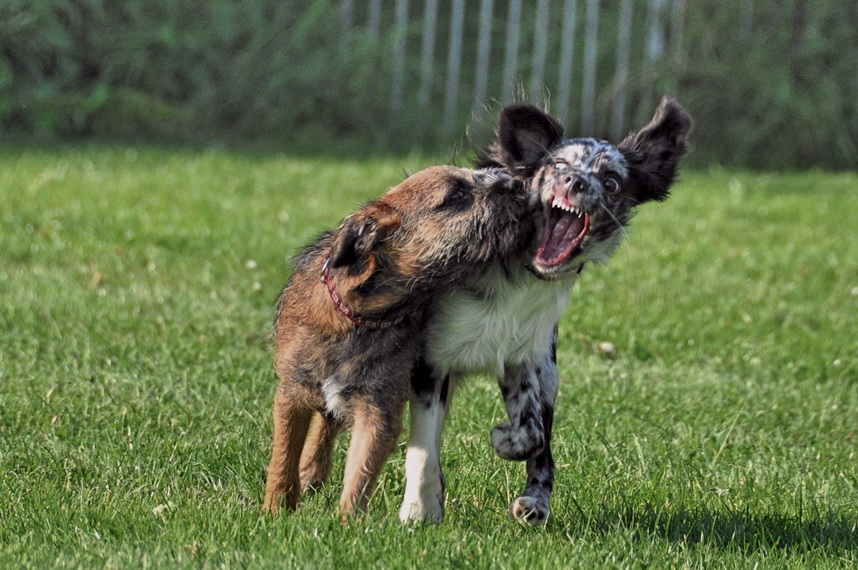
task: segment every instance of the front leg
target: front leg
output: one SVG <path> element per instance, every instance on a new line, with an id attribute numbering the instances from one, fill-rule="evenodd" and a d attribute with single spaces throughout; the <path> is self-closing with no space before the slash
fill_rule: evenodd
<path id="1" fill-rule="evenodd" d="M 410 429 L 405 462 L 406 476 L 405 493 L 399 516 L 402 523 L 415 522 L 429 522 L 442 523 L 444 516 L 445 492 L 445 482 L 440 463 L 440 453 L 443 427 L 449 408 L 453 386 L 450 376 L 440 377 L 422 361 L 414 369 L 412 379 L 412 396 L 410 404 Z"/>
<path id="2" fill-rule="evenodd" d="M 361 398 L 352 403 L 354 419 L 352 434 L 346 461 L 343 488 L 339 508 L 339 512 L 344 521 L 366 510 L 380 473 L 390 454 L 394 449 L 401 430 L 405 403 L 404 398 L 385 401 L 383 405 Z"/>
<path id="3" fill-rule="evenodd" d="M 284 382 L 275 395 L 273 415 L 274 427 L 274 435 L 271 460 L 269 465 L 263 510 L 275 513 L 283 506 L 293 511 L 297 505 L 301 491 L 299 476 L 299 461 L 313 412 L 305 403 L 300 396 L 295 394 L 294 384 Z"/>
<path id="4" fill-rule="evenodd" d="M 545 358 L 535 363 L 508 365 L 499 383 L 510 420 L 492 428 L 491 441 L 499 457 L 513 461 L 523 461 L 532 457 L 540 451 L 546 443 L 545 423 L 542 416 L 545 406 L 552 407 L 556 396 L 557 384 L 556 364 L 549 358 Z"/>
<path id="5" fill-rule="evenodd" d="M 527 460 L 527 481 L 524 493 L 510 504 L 510 514 L 515 520 L 533 526 L 540 526 L 546 522 L 550 511 L 550 498 L 553 491 L 554 482 L 555 466 L 550 447 L 551 432 L 553 421 L 553 407 L 548 407 L 543 412 L 543 424 L 545 436 L 545 444 L 541 451 Z"/>
<path id="6" fill-rule="evenodd" d="M 556 334 L 556 326 L 554 336 L 546 354 L 536 363 L 509 367 L 500 382 L 502 391 L 511 421 L 492 429 L 492 443 L 501 458 L 513 460 L 527 460 L 527 482 L 524 493 L 511 504 L 510 513 L 513 518 L 533 526 L 538 526 L 546 522 L 549 512 L 549 505 L 554 483 L 554 463 L 550 448 L 555 400 L 557 395 L 558 379 L 556 359 Z"/>

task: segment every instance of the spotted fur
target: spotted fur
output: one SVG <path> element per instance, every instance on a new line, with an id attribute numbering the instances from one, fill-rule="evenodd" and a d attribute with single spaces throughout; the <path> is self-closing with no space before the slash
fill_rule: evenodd
<path id="1" fill-rule="evenodd" d="M 548 519 L 554 483 L 554 463 L 550 445 L 558 383 L 556 352 L 559 319 L 576 279 L 587 264 L 607 261 L 620 243 L 636 207 L 644 202 L 665 200 L 674 181 L 680 159 L 685 154 L 690 118 L 677 102 L 664 99 L 649 124 L 617 145 L 594 139 L 564 139 L 562 124 L 531 105 L 514 105 L 503 109 L 495 142 L 481 156 L 478 166 L 504 169 L 528 184 L 531 199 L 538 203 L 537 237 L 515 257 L 465 281 L 462 286 L 445 296 L 428 320 L 424 361 L 411 379 L 417 396 L 411 410 L 411 428 L 406 459 L 406 493 L 399 516 L 404 521 L 442 521 L 444 514 L 444 481 L 440 465 L 440 433 L 456 383 L 467 374 L 485 372 L 496 376 L 510 419 L 491 430 L 491 442 L 500 458 L 526 462 L 527 477 L 523 493 L 509 505 L 512 518 L 536 527 Z"/>

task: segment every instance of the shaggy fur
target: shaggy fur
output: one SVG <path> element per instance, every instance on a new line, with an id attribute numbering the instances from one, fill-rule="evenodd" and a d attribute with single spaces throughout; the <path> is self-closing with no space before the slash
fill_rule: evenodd
<path id="1" fill-rule="evenodd" d="M 423 329 L 438 294 L 491 267 L 522 248 L 533 233 L 532 210 L 522 184 L 505 173 L 436 166 L 416 174 L 345 220 L 339 229 L 323 234 L 297 258 L 292 277 L 281 295 L 276 323 L 276 371 L 282 382 L 275 396 L 273 452 L 268 472 L 264 509 L 295 508 L 302 490 L 322 484 L 330 473 L 333 442 L 343 426 L 352 428 L 339 511 L 344 518 L 366 508 L 378 476 L 399 436 L 405 403 L 412 394 L 411 372 L 424 348 Z"/>

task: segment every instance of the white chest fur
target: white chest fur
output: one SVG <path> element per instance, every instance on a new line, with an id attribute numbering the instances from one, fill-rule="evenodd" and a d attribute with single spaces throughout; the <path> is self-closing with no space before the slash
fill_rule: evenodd
<path id="1" fill-rule="evenodd" d="M 505 364 L 531 362 L 542 357 L 550 345 L 554 328 L 568 302 L 570 290 L 578 275 L 559 281 L 542 281 L 521 267 L 516 275 L 508 276 L 498 266 L 468 286 L 440 300 L 434 315 L 428 324 L 427 339 L 427 357 L 431 365 L 443 376 L 449 373 L 466 374 L 483 372 L 494 375 L 503 375 Z"/>

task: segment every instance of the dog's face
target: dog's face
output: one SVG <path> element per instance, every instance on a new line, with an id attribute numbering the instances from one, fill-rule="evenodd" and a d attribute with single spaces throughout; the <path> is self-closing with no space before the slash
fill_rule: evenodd
<path id="1" fill-rule="evenodd" d="M 348 218 L 336 233 L 331 254 L 331 267 L 339 273 L 341 282 L 356 293 L 349 301 L 362 311 L 377 311 L 401 298 L 402 291 L 387 284 L 406 280 L 415 288 L 453 284 L 457 278 L 474 270 L 474 266 L 510 256 L 526 247 L 534 231 L 533 207 L 524 184 L 502 171 L 478 170 L 441 166 L 430 168 L 414 174 L 384 195 Z"/>
<path id="2" fill-rule="evenodd" d="M 677 102 L 665 99 L 661 103 L 650 123 L 617 145 L 591 138 L 564 139 L 562 127 L 558 121 L 537 108 L 529 105 L 513 105 L 502 110 L 497 138 L 480 159 L 480 166 L 499 166 L 529 183 L 532 199 L 538 200 L 542 214 L 538 241 L 532 261 L 532 271 L 543 279 L 560 279 L 577 271 L 585 261 L 605 261 L 620 243 L 625 226 L 631 218 L 635 207 L 647 201 L 666 199 L 676 176 L 679 161 L 687 150 L 686 139 L 692 120 Z"/>

